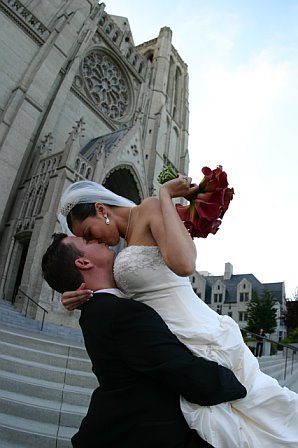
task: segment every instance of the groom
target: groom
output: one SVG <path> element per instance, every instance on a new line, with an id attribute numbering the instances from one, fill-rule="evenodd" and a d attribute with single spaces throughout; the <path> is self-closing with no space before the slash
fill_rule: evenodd
<path id="1" fill-rule="evenodd" d="M 83 420 L 79 430 L 72 438 L 73 448 L 194 448 L 210 446 L 188 427 L 180 409 L 180 395 L 189 401 L 205 406 L 211 406 L 223 402 L 243 398 L 247 392 L 231 371 L 210 361 L 196 357 L 173 335 L 159 315 L 151 308 L 139 302 L 124 298 L 116 287 L 112 271 L 115 255 L 107 245 L 94 241 L 87 244 L 82 238 L 70 237 L 64 234 L 55 234 L 53 242 L 47 250 L 42 259 L 43 276 L 51 287 L 60 292 L 77 289 L 83 281 L 87 287 L 95 292 L 93 297 L 81 307 L 80 325 L 84 336 L 85 345 L 93 366 L 93 370 L 99 381 L 99 386 L 93 393 L 87 415 Z"/>

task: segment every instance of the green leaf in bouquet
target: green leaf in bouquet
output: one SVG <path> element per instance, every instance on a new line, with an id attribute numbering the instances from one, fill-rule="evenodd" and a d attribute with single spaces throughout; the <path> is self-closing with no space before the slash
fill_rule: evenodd
<path id="1" fill-rule="evenodd" d="M 157 181 L 161 184 L 174 179 L 177 178 L 178 174 L 177 170 L 173 167 L 174 166 L 169 165 L 162 170 L 157 178 Z"/>

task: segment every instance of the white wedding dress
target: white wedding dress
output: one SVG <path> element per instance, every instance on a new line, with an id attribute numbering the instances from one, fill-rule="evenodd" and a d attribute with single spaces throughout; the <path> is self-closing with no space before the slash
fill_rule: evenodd
<path id="1" fill-rule="evenodd" d="M 171 330 L 194 354 L 219 363 L 231 369 L 247 390 L 247 396 L 243 399 L 214 406 L 201 406 L 190 403 L 181 397 L 181 409 L 190 427 L 194 429 L 215 448 L 298 448 L 298 395 L 286 388 L 279 385 L 277 381 L 261 372 L 257 360 L 245 344 L 238 326 L 229 316 L 221 316 L 212 310 L 195 294 L 187 277 L 180 277 L 175 274 L 165 265 L 158 247 L 150 246 L 129 246 L 121 251 L 115 259 L 114 274 L 118 287 L 132 299 L 139 300 L 155 309 L 161 316 Z"/>

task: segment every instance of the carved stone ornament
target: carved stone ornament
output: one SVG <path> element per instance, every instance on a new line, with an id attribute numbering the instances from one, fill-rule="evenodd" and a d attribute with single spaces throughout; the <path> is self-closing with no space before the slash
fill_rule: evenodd
<path id="1" fill-rule="evenodd" d="M 128 108 L 129 96 L 129 91 L 127 82 L 121 70 L 109 56 L 99 50 L 94 50 L 83 59 L 82 71 L 85 87 L 89 97 L 90 97 L 100 111 L 112 119 L 116 119 L 120 118 L 126 114 Z"/>

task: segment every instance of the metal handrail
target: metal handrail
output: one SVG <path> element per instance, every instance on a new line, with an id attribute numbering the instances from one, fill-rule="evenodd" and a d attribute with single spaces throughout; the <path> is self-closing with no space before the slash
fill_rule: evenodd
<path id="1" fill-rule="evenodd" d="M 259 334 L 248 331 L 249 330 L 242 329 L 241 331 L 243 335 L 248 334 L 252 336 L 256 339 L 257 338 L 261 338 L 264 340 L 282 347 L 285 349 L 285 362 L 284 375 L 284 379 L 285 381 L 287 375 L 288 355 L 288 350 L 292 350 L 292 359 L 291 370 L 291 374 L 293 373 L 294 363 L 294 357 L 297 351 L 298 351 L 298 347 L 296 347 L 290 344 L 280 342 L 273 339 L 271 339 L 265 336 L 260 336 Z"/>
<path id="2" fill-rule="evenodd" d="M 42 321 L 41 322 L 41 326 L 40 330 L 42 331 L 43 329 L 45 317 L 45 314 L 49 312 L 38 303 L 24 292 L 21 288 L 18 288 L 18 292 L 20 292 L 27 298 L 27 302 L 25 310 L 25 317 L 27 316 L 29 301 L 32 302 L 39 308 L 43 311 Z"/>

